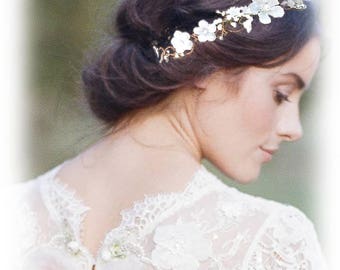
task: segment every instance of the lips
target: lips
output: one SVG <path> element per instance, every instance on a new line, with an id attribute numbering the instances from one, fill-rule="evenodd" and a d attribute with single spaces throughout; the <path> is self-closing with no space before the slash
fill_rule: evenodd
<path id="1" fill-rule="evenodd" d="M 259 148 L 263 151 L 264 155 L 264 158 L 266 162 L 270 161 L 272 158 L 274 154 L 278 149 L 279 148 L 270 148 L 272 149 L 266 148 L 261 147 Z"/>
<path id="2" fill-rule="evenodd" d="M 272 155 L 276 154 L 274 153 L 277 152 L 278 148 L 267 149 L 262 147 L 260 147 L 261 149 L 262 150 Z"/>

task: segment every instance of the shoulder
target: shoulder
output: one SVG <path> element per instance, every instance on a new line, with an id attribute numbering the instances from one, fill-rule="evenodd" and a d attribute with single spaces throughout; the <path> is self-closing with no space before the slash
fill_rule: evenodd
<path id="1" fill-rule="evenodd" d="M 25 181 L 13 184 L 6 187 L 0 191 L 0 213 L 9 217 L 13 217 L 7 220 L 15 220 L 20 219 L 26 222 L 34 213 L 43 208 L 43 200 L 41 192 L 41 188 L 45 182 L 52 177 L 50 177 L 58 166 L 47 171 L 36 177 L 29 179 Z"/>
<path id="2" fill-rule="evenodd" d="M 61 164 L 56 166 L 35 177 L 28 179 L 24 181 L 13 184 L 6 187 L 0 191 L 1 196 L 1 200 L 10 203 L 10 205 L 15 204 L 20 204 L 25 202 L 28 203 L 28 202 L 33 203 L 40 195 L 41 184 L 51 178 L 58 169 Z"/>
<path id="3" fill-rule="evenodd" d="M 176 252 L 176 243 L 180 243 L 185 246 L 185 250 L 196 263 L 203 261 L 215 269 L 314 269 L 322 270 L 326 269 L 316 234 L 312 223 L 301 210 L 292 206 L 244 193 L 235 188 L 230 187 L 216 181 L 216 185 L 212 182 L 211 191 L 200 197 L 192 204 L 176 212 L 157 226 L 152 237 L 155 245 L 151 258 L 160 263 L 166 249 Z M 188 254 L 182 253 L 177 256 L 184 262 Z M 205 254 L 200 257 L 196 254 Z M 204 185 L 204 191 L 208 187 Z"/>
<path id="4" fill-rule="evenodd" d="M 224 250 L 225 243 L 230 243 L 235 246 L 234 259 L 239 258 L 241 267 L 254 267 L 251 269 L 288 269 L 290 267 L 300 267 L 302 269 L 327 269 L 323 253 L 321 249 L 319 240 L 313 223 L 302 210 L 294 206 L 245 193 L 235 188 L 222 184 L 216 191 L 209 194 L 205 199 L 207 201 L 198 206 L 202 209 L 207 208 L 207 213 L 214 213 L 212 218 L 214 224 L 223 224 L 216 233 L 220 241 L 218 249 L 230 255 L 230 250 Z"/>
<path id="5" fill-rule="evenodd" d="M 282 203 L 277 201 L 264 198 L 263 197 L 250 194 L 243 192 L 238 189 L 234 187 L 229 186 L 219 179 L 220 178 L 215 177 L 216 185 L 215 189 L 206 196 L 205 200 L 210 201 L 210 206 L 218 210 L 226 213 L 227 217 L 232 214 L 227 215 L 227 213 L 231 213 L 235 216 L 246 217 L 260 219 L 264 222 L 267 218 L 276 214 L 287 211 L 287 209 L 294 209 L 299 212 L 299 210 L 290 205 Z"/>
<path id="6" fill-rule="evenodd" d="M 0 234 L 0 238 L 5 240 L 0 242 L 0 249 L 5 252 L 5 264 L 11 267 L 15 267 L 12 264 L 17 262 L 21 257 L 23 251 L 28 249 L 34 245 L 39 234 L 39 228 L 35 206 L 39 197 L 38 190 L 38 180 L 32 179 L 28 181 L 13 184 L 0 191 L 0 215 L 2 219 Z"/>
<path id="7" fill-rule="evenodd" d="M 42 193 L 42 187 L 53 175 L 57 170 L 60 165 L 59 165 L 33 178 L 8 186 L 0 191 L 0 215 L 3 221 L 1 224 L 0 238 L 7 240 L 0 243 L 0 250 L 8 251 L 8 258 L 20 258 L 39 243 L 44 240 L 47 233 L 45 226 L 50 226 L 49 217 L 50 214 L 46 208 Z M 10 262 L 11 267 L 14 260 Z"/>
<path id="8" fill-rule="evenodd" d="M 31 179 L 26 181 L 13 184 L 1 190 L 1 194 L 0 198 L 2 207 L 0 208 L 1 212 L 6 211 L 11 211 L 18 210 L 33 204 L 39 194 L 39 181 L 36 179 Z"/>
<path id="9" fill-rule="evenodd" d="M 282 267 L 283 269 L 290 266 L 299 267 L 299 269 L 326 269 L 324 258 L 314 225 L 310 219 L 299 209 L 290 205 L 280 204 L 277 208 L 270 212 L 270 213 L 254 235 L 253 241 L 249 247 L 245 261 L 249 265 L 255 267 L 253 268 L 274 266 L 278 268 Z"/>
<path id="10" fill-rule="evenodd" d="M 255 269 L 266 269 L 279 268 L 285 269 L 293 266 L 303 269 L 327 269 L 326 265 L 317 234 L 313 223 L 302 210 L 294 206 L 252 195 L 244 193 L 236 189 L 227 187 L 221 191 L 219 200 L 221 205 L 226 205 L 230 215 L 231 210 L 240 217 L 239 228 L 246 228 L 250 233 L 249 244 L 243 261 L 244 265 L 251 266 Z M 230 194 L 233 194 L 232 199 L 230 199 Z M 234 207 L 229 206 L 234 204 Z"/>
<path id="11" fill-rule="evenodd" d="M 225 207 L 232 208 L 239 211 L 239 214 L 244 214 L 244 212 L 248 212 L 258 216 L 263 216 L 263 219 L 272 218 L 276 216 L 293 214 L 300 217 L 300 219 L 303 219 L 312 226 L 312 224 L 308 217 L 301 210 L 296 207 L 289 204 L 280 202 L 244 192 L 235 187 L 230 186 L 222 181 L 222 180 L 215 175 L 205 169 L 205 177 L 209 178 L 209 182 L 213 183 L 214 188 L 207 195 L 207 200 L 213 201 L 212 206 Z"/>

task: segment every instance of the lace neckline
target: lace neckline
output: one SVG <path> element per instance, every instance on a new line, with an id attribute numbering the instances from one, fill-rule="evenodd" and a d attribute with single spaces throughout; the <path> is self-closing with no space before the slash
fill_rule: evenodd
<path id="1" fill-rule="evenodd" d="M 194 203 L 195 201 L 212 191 L 226 186 L 202 164 L 196 170 L 184 189 L 178 192 L 164 192 L 156 194 L 144 195 L 144 199 L 133 202 L 133 207 L 120 210 L 121 221 L 118 226 L 114 227 L 106 233 L 99 248 L 94 256 L 83 244 L 82 240 L 83 222 L 87 213 L 91 208 L 85 204 L 83 200 L 77 195 L 76 191 L 61 181 L 56 175 L 63 165 L 70 160 L 65 161 L 39 177 L 40 179 L 40 188 L 43 200 L 52 218 L 61 226 L 61 230 L 67 241 L 72 242 L 78 246 L 77 250 L 82 251 L 85 256 L 94 264 L 97 260 L 101 252 L 116 239 L 118 235 L 133 234 L 135 238 L 141 238 L 152 231 L 157 225 L 160 222 L 176 210 L 186 205 Z M 147 210 L 152 205 L 157 205 L 162 206 L 156 209 L 151 218 Z M 147 220 L 143 217 L 147 215 Z"/>

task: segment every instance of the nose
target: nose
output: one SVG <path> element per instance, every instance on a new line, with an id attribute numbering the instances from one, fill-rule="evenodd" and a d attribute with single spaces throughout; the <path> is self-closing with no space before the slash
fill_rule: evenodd
<path id="1" fill-rule="evenodd" d="M 291 141 L 289 142 L 300 140 L 303 135 L 303 129 L 301 124 L 299 110 L 298 106 L 293 107 L 295 108 L 292 107 L 288 110 L 285 111 L 280 115 L 277 127 L 277 131 L 278 135 L 286 141 Z"/>

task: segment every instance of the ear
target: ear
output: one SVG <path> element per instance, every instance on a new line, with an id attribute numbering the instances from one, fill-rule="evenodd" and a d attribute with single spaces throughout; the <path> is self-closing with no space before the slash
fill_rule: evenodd
<path id="1" fill-rule="evenodd" d="M 208 84 L 209 84 L 207 78 L 203 78 L 205 79 L 200 79 L 196 81 L 195 82 L 194 84 L 196 88 L 203 90 L 207 88 Z"/>
<path id="2" fill-rule="evenodd" d="M 215 74 L 209 74 L 209 75 L 202 77 L 196 80 L 194 84 L 198 89 L 205 90 L 208 86 L 213 78 Z"/>

